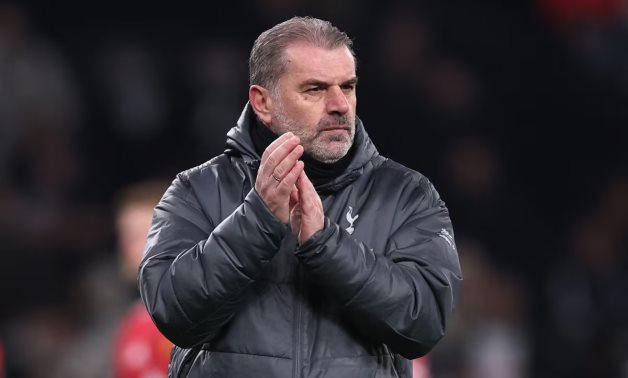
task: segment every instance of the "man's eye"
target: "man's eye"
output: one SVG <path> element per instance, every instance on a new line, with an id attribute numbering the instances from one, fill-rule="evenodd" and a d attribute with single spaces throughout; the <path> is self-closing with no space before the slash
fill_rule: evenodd
<path id="1" fill-rule="evenodd" d="M 313 88 L 308 88 L 306 91 L 306 92 L 311 93 L 316 93 L 321 91 L 323 89 L 320 87 L 311 87 Z"/>
<path id="2" fill-rule="evenodd" d="M 348 85 L 343 85 L 342 88 L 344 91 L 353 91 L 355 89 L 355 85 L 353 84 L 346 84 Z"/>

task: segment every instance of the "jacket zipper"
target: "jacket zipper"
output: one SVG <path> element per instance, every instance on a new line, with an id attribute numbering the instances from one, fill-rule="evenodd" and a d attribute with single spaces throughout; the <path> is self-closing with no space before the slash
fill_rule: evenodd
<path id="1" fill-rule="evenodd" d="M 400 377 L 397 371 L 396 363 L 396 359 L 394 353 L 391 352 L 393 351 L 389 351 L 389 355 L 391 356 L 392 362 L 392 368 L 396 378 L 398 378 Z"/>
<path id="2" fill-rule="evenodd" d="M 296 267 L 297 272 L 296 293 L 296 306 L 294 316 L 295 327 L 294 340 L 294 365 L 293 378 L 296 378 L 301 376 L 300 372 L 301 368 L 301 350 L 300 346 L 301 342 L 301 331 L 302 309 L 302 305 L 300 296 L 300 292 L 302 288 L 302 277 L 301 270 L 299 264 Z"/>
<path id="3" fill-rule="evenodd" d="M 386 344 L 383 345 L 385 353 L 386 354 L 391 358 L 391 363 L 392 369 L 394 373 L 396 378 L 398 378 L 400 377 L 397 370 L 396 363 L 396 358 L 394 353 L 390 350 Z"/>

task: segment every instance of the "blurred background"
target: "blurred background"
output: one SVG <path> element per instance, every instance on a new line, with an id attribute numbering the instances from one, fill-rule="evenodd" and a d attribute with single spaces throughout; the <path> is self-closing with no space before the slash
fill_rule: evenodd
<path id="1" fill-rule="evenodd" d="M 455 321 L 443 342 L 429 355 L 426 374 L 435 378 L 628 377 L 628 62 L 628 4 L 625 0 L 433 1 L 236 0 L 214 5 L 98 2 L 72 6 L 49 2 L 0 3 L 0 283 L 4 299 L 0 311 L 0 377 L 112 377 L 123 365 L 158 364 L 170 347 L 164 339 L 153 353 L 138 343 L 116 348 L 147 325 L 124 325 L 137 306 L 136 265 L 154 204 L 177 173 L 223 152 L 226 131 L 234 125 L 247 98 L 247 57 L 258 33 L 294 15 L 309 15 L 330 20 L 353 38 L 359 61 L 358 114 L 381 153 L 427 175 L 434 183 L 451 212 L 465 280 Z"/>

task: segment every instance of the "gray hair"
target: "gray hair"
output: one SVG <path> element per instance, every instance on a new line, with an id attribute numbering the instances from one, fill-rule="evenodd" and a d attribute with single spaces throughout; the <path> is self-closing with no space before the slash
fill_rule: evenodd
<path id="1" fill-rule="evenodd" d="M 291 44 L 298 42 L 303 42 L 320 48 L 331 49 L 342 47 L 347 47 L 355 59 L 355 54 L 352 48 L 352 41 L 347 35 L 329 22 L 307 16 L 309 17 L 295 17 L 278 24 L 262 33 L 256 40 L 252 48 L 249 60 L 250 85 L 259 85 L 274 92 L 280 76 L 284 73 L 287 65 L 284 54 L 285 49 Z"/>

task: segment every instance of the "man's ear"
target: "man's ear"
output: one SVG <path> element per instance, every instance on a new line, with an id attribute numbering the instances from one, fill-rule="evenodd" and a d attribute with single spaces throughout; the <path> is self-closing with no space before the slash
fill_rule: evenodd
<path id="1" fill-rule="evenodd" d="M 271 115 L 272 103 L 272 99 L 269 91 L 265 88 L 258 85 L 251 85 L 249 89 L 249 102 L 258 117 L 263 123 L 267 125 L 271 123 L 272 116 Z"/>

